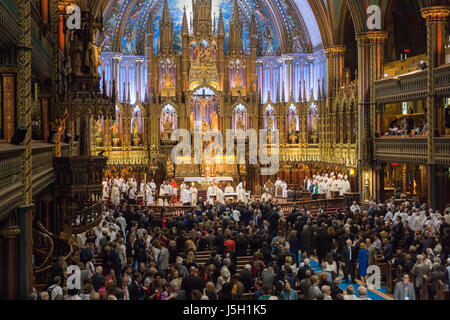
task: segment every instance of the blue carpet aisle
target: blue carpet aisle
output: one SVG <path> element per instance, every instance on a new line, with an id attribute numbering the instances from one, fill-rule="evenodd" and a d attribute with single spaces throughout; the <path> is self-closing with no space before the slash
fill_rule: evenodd
<path id="1" fill-rule="evenodd" d="M 368 291 L 367 295 L 370 299 L 375 300 L 389 300 L 385 297 L 381 296 L 381 295 L 376 293 L 376 291 L 380 292 L 387 295 L 387 291 L 386 287 L 382 287 L 374 290 L 368 289 Z M 341 282 L 340 288 L 345 291 L 348 285 L 353 285 L 354 289 L 354 293 L 358 298 L 358 292 L 357 292 L 359 285 L 358 283 L 346 283 L 343 279 Z M 314 272 L 321 271 L 321 269 L 317 261 L 312 259 L 311 260 L 310 265 Z M 340 277 L 343 277 L 343 275 L 339 274 Z"/>

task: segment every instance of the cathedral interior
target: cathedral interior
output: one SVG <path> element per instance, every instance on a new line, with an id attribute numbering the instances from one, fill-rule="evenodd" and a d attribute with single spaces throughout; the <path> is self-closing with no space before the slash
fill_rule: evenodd
<path id="1" fill-rule="evenodd" d="M 159 183 L 173 178 L 178 182 L 190 177 L 231 177 L 235 184 L 243 180 L 249 192 L 259 195 L 268 181 L 284 180 L 290 190 L 297 190 L 306 177 L 333 172 L 347 176 L 351 186 L 350 198 L 362 204 L 397 197 L 415 197 L 435 209 L 445 209 L 450 203 L 450 68 L 449 26 L 450 4 L 447 0 L 86 0 L 1 0 L 0 5 L 0 299 L 27 299 L 33 287 L 39 286 L 57 256 L 73 254 L 74 235 L 90 230 L 99 223 L 102 215 L 102 182 L 104 178 L 122 177 Z M 171 136 L 178 128 L 193 133 L 213 129 L 225 134 L 227 130 L 267 129 L 269 133 L 278 132 L 279 171 L 273 175 L 261 175 L 260 164 L 239 164 L 234 155 L 231 164 L 178 164 L 171 161 L 171 153 L 177 142 Z M 370 6 L 376 6 L 373 12 L 380 24 L 372 27 Z"/>

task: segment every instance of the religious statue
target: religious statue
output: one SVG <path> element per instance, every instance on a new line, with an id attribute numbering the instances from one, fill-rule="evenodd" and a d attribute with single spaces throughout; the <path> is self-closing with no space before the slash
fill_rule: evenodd
<path id="1" fill-rule="evenodd" d="M 94 131 L 96 144 L 99 146 L 101 146 L 103 141 L 102 142 L 101 127 L 101 122 L 99 119 L 98 121 L 94 121 Z"/>
<path id="2" fill-rule="evenodd" d="M 170 115 L 167 111 L 165 121 L 163 125 L 164 132 L 169 132 L 170 134 L 173 130 L 173 121 L 171 119 L 171 113 Z"/>
<path id="3" fill-rule="evenodd" d="M 219 127 L 218 120 L 218 116 L 216 112 L 217 111 L 213 111 L 211 114 L 211 129 L 216 130 L 220 129 L 217 127 Z"/>
<path id="4" fill-rule="evenodd" d="M 274 38 L 272 30 L 267 24 L 264 29 L 264 33 L 263 34 L 266 45 L 265 47 L 264 54 L 270 55 L 274 54 L 275 50 L 274 45 Z"/>
<path id="5" fill-rule="evenodd" d="M 242 118 L 242 114 L 240 113 L 239 112 L 238 117 L 236 123 L 236 129 L 240 129 L 244 130 L 244 123 Z"/>
<path id="6" fill-rule="evenodd" d="M 167 88 L 171 87 L 175 87 L 174 86 L 171 74 L 169 73 L 169 69 L 170 68 L 166 67 L 166 73 L 163 80 L 163 86 Z"/>
<path id="7" fill-rule="evenodd" d="M 243 86 L 243 82 L 240 74 L 240 69 L 237 69 L 236 74 L 236 78 L 235 76 L 234 83 L 235 87 L 241 87 Z"/>
<path id="8" fill-rule="evenodd" d="M 95 44 L 96 42 L 96 38 L 95 33 L 96 32 L 92 31 L 92 40 L 89 44 L 89 51 L 90 59 L 89 64 L 91 73 L 94 74 L 98 73 L 98 66 L 102 65 L 102 63 L 100 59 L 101 51 L 101 47 L 97 47 Z"/>
<path id="9" fill-rule="evenodd" d="M 134 146 L 138 146 L 140 143 L 141 142 L 139 130 L 139 126 L 137 117 L 135 116 L 134 120 L 133 121 L 133 125 L 132 132 L 133 142 Z"/>
<path id="10" fill-rule="evenodd" d="M 295 116 L 291 116 L 290 123 L 290 131 L 293 132 L 297 131 L 297 121 Z"/>
<path id="11" fill-rule="evenodd" d="M 174 172 L 174 167 L 173 163 L 170 158 L 171 157 L 169 157 L 166 162 L 166 170 L 167 176 L 173 176 Z"/>

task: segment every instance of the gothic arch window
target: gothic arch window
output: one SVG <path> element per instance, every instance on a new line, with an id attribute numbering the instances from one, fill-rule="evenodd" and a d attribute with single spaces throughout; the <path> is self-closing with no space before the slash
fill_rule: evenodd
<path id="1" fill-rule="evenodd" d="M 136 106 L 133 110 L 133 112 L 131 120 L 131 132 L 132 146 L 142 146 L 143 144 L 143 131 L 144 125 L 142 112 L 139 106 Z"/>
<path id="2" fill-rule="evenodd" d="M 161 113 L 160 124 L 160 130 L 161 136 L 163 140 L 169 140 L 171 135 L 173 131 L 177 129 L 177 114 L 176 110 L 174 106 L 170 104 L 166 104 L 162 109 Z"/>
<path id="3" fill-rule="evenodd" d="M 312 144 L 316 144 L 318 143 L 319 135 L 319 117 L 317 107 L 313 102 L 310 106 L 308 113 L 308 143 Z"/>
<path id="4" fill-rule="evenodd" d="M 238 129 L 247 130 L 249 126 L 248 125 L 248 111 L 246 107 L 242 104 L 239 104 L 235 106 L 233 113 L 232 127 L 234 132 Z"/>
<path id="5" fill-rule="evenodd" d="M 189 117 L 190 125 L 190 130 L 193 131 L 197 130 L 202 131 L 211 129 L 215 129 L 219 130 L 220 116 L 219 102 L 218 97 L 215 91 L 208 87 L 201 87 L 196 89 L 190 100 L 190 113 Z"/>

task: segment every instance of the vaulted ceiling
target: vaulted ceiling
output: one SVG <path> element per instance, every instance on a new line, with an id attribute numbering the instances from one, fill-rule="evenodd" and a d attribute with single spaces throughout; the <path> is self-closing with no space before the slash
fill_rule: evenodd
<path id="1" fill-rule="evenodd" d="M 262 54 L 270 55 L 291 52 L 310 52 L 322 47 L 322 38 L 313 12 L 307 0 L 238 0 L 237 2 L 244 33 L 244 39 L 248 39 L 248 32 L 252 14 L 255 14 L 259 33 L 259 46 Z M 105 29 L 104 33 L 105 37 L 102 41 L 103 51 L 122 52 L 126 54 L 143 54 L 145 34 L 149 23 L 154 23 L 154 47 L 158 47 L 159 29 L 159 18 L 161 14 L 164 0 L 109 0 L 104 2 L 103 19 Z M 185 6 L 189 17 L 192 7 L 192 0 L 168 0 L 170 11 L 174 21 L 175 38 L 176 46 L 181 44 L 180 32 L 183 10 Z M 233 1 L 227 0 L 212 0 L 213 13 L 218 23 L 219 9 L 222 9 L 226 31 L 228 31 L 228 22 L 232 16 Z M 271 36 L 274 40 L 274 52 L 265 52 L 267 45 L 265 40 Z"/>

